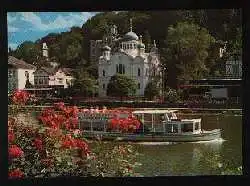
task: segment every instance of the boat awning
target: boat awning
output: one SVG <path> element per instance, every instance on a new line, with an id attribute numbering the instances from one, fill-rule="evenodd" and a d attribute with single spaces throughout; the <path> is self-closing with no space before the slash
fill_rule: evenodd
<path id="1" fill-rule="evenodd" d="M 176 112 L 179 110 L 138 110 L 131 113 L 136 114 L 160 114 L 171 113 Z"/>
<path id="2" fill-rule="evenodd" d="M 23 89 L 28 91 L 31 90 L 29 91 L 35 90 L 33 91 L 46 90 L 52 90 L 52 88 L 27 88 Z"/>

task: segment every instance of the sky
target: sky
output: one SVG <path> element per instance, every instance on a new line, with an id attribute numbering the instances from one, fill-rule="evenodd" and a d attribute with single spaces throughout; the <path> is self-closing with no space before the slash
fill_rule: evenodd
<path id="1" fill-rule="evenodd" d="M 45 36 L 50 33 L 58 33 L 62 32 L 69 31 L 72 26 L 76 26 L 81 27 L 86 21 L 98 12 L 7 12 L 8 34 L 8 47 L 15 49 L 19 45 L 25 41 L 35 41 Z"/>

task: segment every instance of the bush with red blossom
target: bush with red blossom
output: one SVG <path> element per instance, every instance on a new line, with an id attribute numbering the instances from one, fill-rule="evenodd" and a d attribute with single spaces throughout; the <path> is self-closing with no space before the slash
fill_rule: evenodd
<path id="1" fill-rule="evenodd" d="M 136 131 L 140 127 L 140 123 L 137 119 L 132 117 L 124 118 L 119 118 L 115 117 L 109 120 L 109 127 L 108 125 L 109 130 L 116 131 L 128 132 L 132 133 Z"/>
<path id="2" fill-rule="evenodd" d="M 70 175 L 79 176 L 86 176 L 90 175 L 99 176 L 105 176 L 105 172 L 109 172 L 106 176 L 118 176 L 127 174 L 128 173 L 121 174 L 128 164 L 124 165 L 124 160 L 129 156 L 122 156 L 122 157 L 113 150 L 106 150 L 104 155 L 100 150 L 99 146 L 95 145 L 91 150 L 86 140 L 82 137 L 83 131 L 78 129 L 78 114 L 79 110 L 77 107 L 67 106 L 61 102 L 48 109 L 42 111 L 37 119 L 40 121 L 40 124 L 34 125 L 30 125 L 26 123 L 22 123 L 10 116 L 9 116 L 8 120 L 9 164 L 9 178 L 38 177 L 49 177 Z M 94 165 L 112 164 L 112 161 L 108 162 L 103 162 L 105 158 L 103 156 L 107 157 L 111 160 L 117 159 L 117 164 L 111 167 L 108 166 L 104 167 L 99 166 L 98 168 Z M 18 101 L 15 103 L 26 103 L 24 98 L 20 102 Z M 118 171 L 117 167 L 120 167 Z"/>
<path id="3" fill-rule="evenodd" d="M 30 95 L 27 91 L 21 90 L 15 90 L 12 95 L 12 100 L 14 104 L 22 105 L 26 104 L 29 100 L 30 99 Z"/>
<path id="4" fill-rule="evenodd" d="M 8 174 L 9 178 L 23 178 L 24 177 L 24 173 L 19 169 L 18 168 L 10 171 L 9 172 Z"/>

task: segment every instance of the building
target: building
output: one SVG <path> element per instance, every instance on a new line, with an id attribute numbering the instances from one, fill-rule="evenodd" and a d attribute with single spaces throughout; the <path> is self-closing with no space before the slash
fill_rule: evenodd
<path id="1" fill-rule="evenodd" d="M 47 63 L 49 63 L 51 67 L 52 68 L 44 67 L 37 68 L 35 72 L 34 73 L 34 84 L 36 88 L 43 88 L 54 87 L 69 88 L 69 86 L 71 86 L 73 82 L 72 69 L 68 68 L 58 68 L 59 64 L 55 62 L 50 62 L 49 59 L 48 48 L 46 44 L 47 43 L 43 43 L 42 51 L 43 55 L 47 60 Z"/>
<path id="2" fill-rule="evenodd" d="M 237 100 L 237 103 L 242 97 L 242 79 L 232 79 L 226 78 L 228 79 L 209 79 L 191 80 L 187 82 L 179 87 L 180 88 L 186 92 L 188 92 L 188 93 L 190 97 L 193 93 L 194 94 L 201 96 L 207 96 L 212 98 L 217 99 L 223 98 L 233 100 Z"/>
<path id="3" fill-rule="evenodd" d="M 34 73 L 34 84 L 36 88 L 42 88 L 55 87 L 68 88 L 72 85 L 74 77 L 73 79 L 72 74 L 72 69 L 66 68 L 59 68 L 55 69 L 51 68 L 41 67 L 42 68 L 38 68 Z"/>
<path id="4" fill-rule="evenodd" d="M 231 78 L 242 78 L 242 57 L 236 58 L 231 57 L 227 62 L 226 60 L 226 66 L 225 64 L 226 72 L 226 77 Z"/>
<path id="5" fill-rule="evenodd" d="M 132 18 L 130 21 L 130 31 L 120 38 L 116 39 L 114 36 L 110 42 L 107 38 L 105 43 L 103 43 L 102 48 L 102 54 L 99 58 L 98 68 L 99 78 L 98 76 L 99 90 L 99 97 L 106 97 L 107 87 L 109 82 L 112 76 L 118 73 L 124 74 L 133 79 L 137 82 L 137 87 L 136 96 L 143 96 L 145 88 L 149 82 L 155 77 L 161 75 L 160 62 L 158 51 L 154 40 L 154 44 L 149 53 L 145 53 L 145 46 L 142 41 L 142 36 L 138 37 L 136 33 L 133 32 L 132 27 Z M 117 34 L 115 31 L 116 27 L 113 27 L 113 31 Z"/>
<path id="6" fill-rule="evenodd" d="M 99 58 L 102 54 L 102 48 L 104 44 L 106 44 L 112 48 L 114 50 L 116 50 L 118 48 L 115 46 L 118 40 L 121 39 L 118 34 L 117 26 L 115 25 L 110 26 L 110 27 L 108 32 L 104 34 L 103 38 L 100 40 L 90 40 L 90 61 L 92 64 L 96 64 L 98 65 Z"/>
<path id="7" fill-rule="evenodd" d="M 29 64 L 22 60 L 20 60 L 12 56 L 9 56 L 8 59 L 8 92 L 11 92 L 16 89 L 20 89 L 21 90 L 33 85 L 34 85 L 34 75 L 33 73 L 35 72 L 36 68 L 34 65 Z"/>

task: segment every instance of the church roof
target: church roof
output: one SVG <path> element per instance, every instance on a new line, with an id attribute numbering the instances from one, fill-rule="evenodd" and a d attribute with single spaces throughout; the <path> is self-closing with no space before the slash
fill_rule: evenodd
<path id="1" fill-rule="evenodd" d="M 125 40 L 138 40 L 139 38 L 136 33 L 135 33 L 131 31 L 127 33 L 126 33 L 123 38 Z"/>
<path id="2" fill-rule="evenodd" d="M 137 46 L 139 47 L 137 48 L 145 48 L 145 45 L 143 43 L 139 43 Z"/>
<path id="3" fill-rule="evenodd" d="M 106 45 L 101 49 L 110 51 L 112 49 L 108 46 Z"/>

